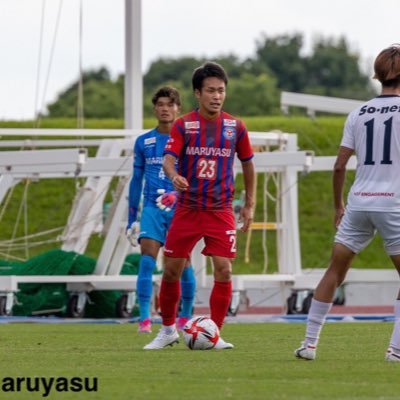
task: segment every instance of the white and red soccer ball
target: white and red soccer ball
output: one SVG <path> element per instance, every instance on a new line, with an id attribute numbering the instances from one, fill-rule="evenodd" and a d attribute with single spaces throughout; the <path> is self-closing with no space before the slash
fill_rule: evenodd
<path id="1" fill-rule="evenodd" d="M 214 321 L 207 317 L 203 316 L 199 316 L 191 319 L 185 324 L 183 331 L 183 338 L 186 345 L 192 350 L 208 350 L 213 348 L 219 339 L 220 336 L 218 328 Z"/>

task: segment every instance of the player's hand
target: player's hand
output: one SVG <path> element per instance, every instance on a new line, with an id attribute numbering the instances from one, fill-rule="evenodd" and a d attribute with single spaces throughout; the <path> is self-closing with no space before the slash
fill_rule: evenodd
<path id="1" fill-rule="evenodd" d="M 335 210 L 334 221 L 334 225 L 336 229 L 338 228 L 340 224 L 345 212 L 345 208 L 343 207 L 340 208 Z"/>
<path id="2" fill-rule="evenodd" d="M 166 192 L 165 189 L 158 189 L 157 192 L 160 195 L 156 200 L 157 207 L 167 212 L 171 211 L 175 206 L 177 201 L 177 197 L 178 193 L 176 191 Z"/>
<path id="3" fill-rule="evenodd" d="M 240 229 L 243 232 L 247 232 L 250 226 L 253 221 L 253 214 L 254 216 L 253 208 L 249 206 L 243 206 L 240 211 L 240 215 L 239 220 L 238 222 L 243 224 Z"/>
<path id="4" fill-rule="evenodd" d="M 134 221 L 131 225 L 126 231 L 126 236 L 128 240 L 133 247 L 137 247 L 139 244 L 138 239 L 140 231 L 140 225 L 138 221 Z"/>
<path id="5" fill-rule="evenodd" d="M 181 191 L 186 191 L 189 186 L 188 182 L 185 177 L 179 175 L 175 175 L 172 179 L 172 183 L 173 183 L 175 189 L 180 192 Z"/>

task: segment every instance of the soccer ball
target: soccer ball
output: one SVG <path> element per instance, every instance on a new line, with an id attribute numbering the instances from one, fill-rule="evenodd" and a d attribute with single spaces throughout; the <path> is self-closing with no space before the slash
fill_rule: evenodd
<path id="1" fill-rule="evenodd" d="M 216 324 L 210 318 L 203 316 L 193 318 L 186 323 L 183 330 L 183 336 L 185 344 L 192 350 L 208 350 L 213 348 L 219 339 L 219 330 Z"/>

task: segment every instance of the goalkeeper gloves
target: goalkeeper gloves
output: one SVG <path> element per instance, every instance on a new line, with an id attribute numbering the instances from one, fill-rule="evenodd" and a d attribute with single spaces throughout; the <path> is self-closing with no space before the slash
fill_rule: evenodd
<path id="1" fill-rule="evenodd" d="M 178 193 L 176 191 L 166 192 L 165 189 L 159 189 L 158 188 L 157 193 L 161 195 L 156 199 L 156 203 L 159 208 L 167 212 L 171 211 L 175 206 L 177 201 L 177 197 Z"/>
<path id="2" fill-rule="evenodd" d="M 126 231 L 126 236 L 128 240 L 133 247 L 137 247 L 139 244 L 138 239 L 140 231 L 140 224 L 138 221 L 134 221 L 131 225 Z"/>

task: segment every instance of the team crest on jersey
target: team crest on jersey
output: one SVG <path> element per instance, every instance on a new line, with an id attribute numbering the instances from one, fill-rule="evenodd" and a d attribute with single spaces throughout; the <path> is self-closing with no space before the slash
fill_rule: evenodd
<path id="1" fill-rule="evenodd" d="M 152 138 L 148 138 L 144 140 L 144 144 L 147 145 L 148 145 L 152 144 L 156 142 L 156 138 L 154 137 L 150 137 Z"/>
<path id="2" fill-rule="evenodd" d="M 235 138 L 236 134 L 236 129 L 232 127 L 226 126 L 224 126 L 223 133 L 222 131 L 224 137 L 229 140 L 233 140 Z"/>
<path id="3" fill-rule="evenodd" d="M 185 129 L 199 129 L 200 127 L 200 121 L 188 121 L 190 122 L 185 122 Z"/>
<path id="4" fill-rule="evenodd" d="M 224 119 L 223 121 L 223 125 L 226 126 L 228 126 L 233 127 L 237 125 L 237 121 L 232 119 Z"/>

